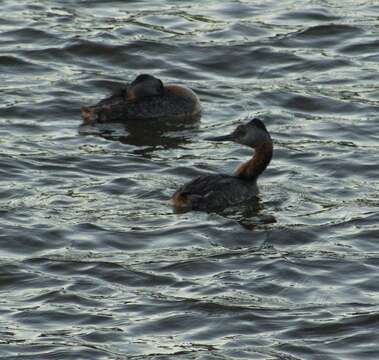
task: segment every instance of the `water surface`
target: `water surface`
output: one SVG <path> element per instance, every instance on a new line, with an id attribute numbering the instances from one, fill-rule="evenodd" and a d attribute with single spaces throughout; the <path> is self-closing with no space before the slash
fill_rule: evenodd
<path id="1" fill-rule="evenodd" d="M 379 100 L 378 5 L 373 1 L 165 1 L 56 1 L 43 2 L 6 0 L 1 3 L 0 32 L 1 153 L 0 157 L 1 239 L 0 265 L 1 359 L 377 359 L 379 352 L 379 242 L 378 112 Z M 235 209 L 224 214 L 174 214 L 167 200 L 179 185 L 200 173 L 232 172 L 236 165 L 249 156 L 252 151 L 233 144 L 205 142 L 205 136 L 227 133 L 248 115 L 263 118 L 275 141 L 274 160 L 260 180 L 261 196 L 250 211 Z M 80 127 L 80 105 L 94 103 L 141 72 L 148 72 L 168 82 L 184 83 L 199 94 L 205 111 L 199 123 L 127 127 L 123 125 Z"/>

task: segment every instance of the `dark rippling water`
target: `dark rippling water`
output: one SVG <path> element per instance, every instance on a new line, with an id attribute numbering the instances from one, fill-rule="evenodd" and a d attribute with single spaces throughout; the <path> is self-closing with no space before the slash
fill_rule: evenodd
<path id="1" fill-rule="evenodd" d="M 378 169 L 379 47 L 379 4 L 374 1 L 144 1 L 60 1 L 4 0 L 0 9 L 1 169 L 0 359 L 339 359 L 379 359 L 379 182 Z M 167 200 L 179 185 L 200 173 L 230 171 L 251 152 L 234 144 L 205 142 L 206 136 L 226 133 L 248 115 L 263 117 L 275 140 L 274 160 L 261 179 L 260 202 L 247 212 L 236 209 L 225 214 L 173 213 Z M 188 85 L 198 93 L 205 111 L 200 122 L 195 124 L 164 124 L 126 128 L 122 125 L 81 127 L 79 106 L 94 103 L 141 72 L 149 72 L 163 79 Z"/>

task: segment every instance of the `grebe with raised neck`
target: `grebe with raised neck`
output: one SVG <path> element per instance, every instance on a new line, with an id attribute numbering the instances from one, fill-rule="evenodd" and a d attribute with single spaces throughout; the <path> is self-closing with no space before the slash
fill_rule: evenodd
<path id="1" fill-rule="evenodd" d="M 248 122 L 240 125 L 231 133 L 227 135 L 207 138 L 207 140 L 214 141 L 232 141 L 253 148 L 255 152 L 252 158 L 248 161 L 241 164 L 235 171 L 234 175 L 220 174 L 216 174 L 200 176 L 180 187 L 174 194 L 171 199 L 174 207 L 178 212 L 193 210 L 208 211 L 221 210 L 234 205 L 248 201 L 256 197 L 258 193 L 257 179 L 267 167 L 271 160 L 273 152 L 273 143 L 271 137 L 264 124 L 261 120 L 254 118 Z"/>
<path id="2" fill-rule="evenodd" d="M 82 120 L 87 123 L 121 122 L 131 120 L 160 119 L 188 120 L 200 118 L 201 113 L 201 107 L 200 102 L 196 94 L 191 90 L 185 86 L 174 84 L 169 84 L 165 85 L 160 79 L 148 74 L 141 74 L 129 84 L 96 104 L 91 106 L 83 106 L 81 109 Z"/>

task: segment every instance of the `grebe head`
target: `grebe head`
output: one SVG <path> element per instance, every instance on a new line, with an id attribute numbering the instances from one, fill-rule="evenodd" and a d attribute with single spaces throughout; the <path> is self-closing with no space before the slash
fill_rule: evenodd
<path id="1" fill-rule="evenodd" d="M 206 140 L 215 141 L 231 141 L 254 148 L 266 143 L 271 143 L 272 141 L 269 133 L 266 128 L 264 124 L 260 119 L 255 118 L 244 124 L 238 125 L 236 129 L 231 133 L 227 135 L 222 136 L 212 137 L 206 138 Z"/>
<path id="2" fill-rule="evenodd" d="M 161 80 L 151 75 L 147 74 L 140 74 L 130 85 L 130 91 L 132 99 L 138 99 L 142 98 L 147 97 L 162 95 L 164 88 L 163 84 Z"/>

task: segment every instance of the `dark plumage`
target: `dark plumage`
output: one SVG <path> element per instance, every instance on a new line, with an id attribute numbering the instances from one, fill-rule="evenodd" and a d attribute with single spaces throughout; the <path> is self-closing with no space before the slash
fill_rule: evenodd
<path id="1" fill-rule="evenodd" d="M 191 210 L 211 211 L 226 208 L 255 198 L 258 194 L 257 179 L 261 173 L 265 170 L 271 160 L 273 147 L 271 137 L 262 121 L 258 119 L 253 119 L 247 123 L 239 126 L 230 134 L 223 136 L 208 138 L 208 140 L 217 141 L 233 141 L 254 148 L 255 152 L 254 156 L 248 161 L 240 165 L 237 169 L 234 175 L 219 174 L 200 176 L 180 187 L 173 195 L 172 200 L 174 206 L 178 211 Z"/>
<path id="2" fill-rule="evenodd" d="M 110 96 L 100 101 L 95 105 L 86 107 L 82 107 L 81 111 L 84 122 L 106 122 L 136 120 L 153 119 L 188 119 L 200 117 L 201 109 L 200 102 L 196 95 L 189 89 L 182 86 L 171 84 L 164 86 L 161 80 L 147 74 L 141 74 L 137 78 L 124 88 L 116 92 Z"/>
<path id="3" fill-rule="evenodd" d="M 257 196 L 258 190 L 256 182 L 243 179 L 230 175 L 224 174 L 210 174 L 212 175 L 199 176 L 188 183 L 180 187 L 174 195 L 173 199 L 182 204 L 178 207 L 184 210 L 191 210 L 209 211 L 221 209 L 246 201 Z"/>

